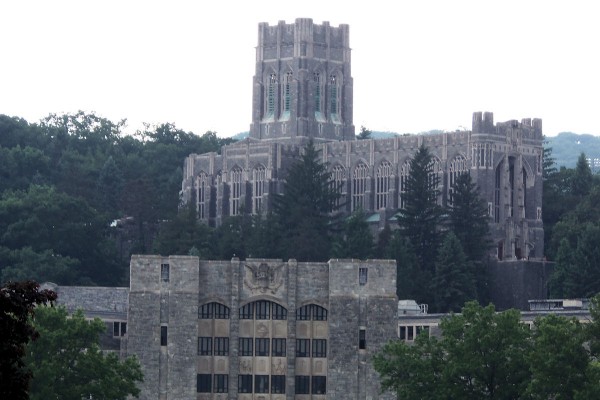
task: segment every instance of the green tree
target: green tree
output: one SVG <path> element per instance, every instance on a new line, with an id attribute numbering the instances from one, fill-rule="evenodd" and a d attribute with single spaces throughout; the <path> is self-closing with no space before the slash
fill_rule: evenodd
<path id="1" fill-rule="evenodd" d="M 359 134 L 357 135 L 357 139 L 360 140 L 362 140 L 371 139 L 372 133 L 372 131 L 368 129 L 364 126 L 361 126 Z"/>
<path id="2" fill-rule="evenodd" d="M 285 259 L 292 258 L 302 261 L 323 261 L 328 259 L 330 255 L 332 238 L 338 224 L 334 214 L 336 201 L 340 198 L 339 188 L 335 187 L 325 165 L 319 162 L 319 153 L 311 140 L 305 148 L 298 161 L 290 167 L 283 187 L 283 194 L 274 196 L 274 212 L 278 218 L 281 229 L 282 254 Z"/>
<path id="3" fill-rule="evenodd" d="M 23 400 L 29 400 L 28 392 L 32 373 L 25 363 L 26 345 L 39 337 L 39 333 L 31 323 L 31 318 L 36 310 L 37 305 L 46 304 L 56 300 L 56 293 L 46 290 L 39 291 L 39 284 L 31 281 L 23 282 L 10 282 L 0 287 L 0 383 L 0 398 L 4 399 Z"/>
<path id="4" fill-rule="evenodd" d="M 532 332 L 532 348 L 527 357 L 531 372 L 531 377 L 527 389 L 527 393 L 533 400 L 545 400 L 549 399 L 564 400 L 573 399 L 575 395 L 586 383 L 586 372 L 590 361 L 589 356 L 584 346 L 583 326 L 574 318 L 570 319 L 555 315 L 549 315 L 544 317 L 537 318 L 535 322 L 535 328 Z"/>
<path id="5" fill-rule="evenodd" d="M 530 371 L 526 356 L 529 352 L 530 347 L 528 327 L 520 323 L 520 313 L 516 310 L 509 310 L 498 314 L 492 305 L 483 308 L 473 301 L 465 305 L 461 314 L 453 314 L 443 319 L 440 325 L 442 336 L 439 340 L 423 335 L 418 337 L 411 349 L 404 341 L 393 341 L 387 344 L 380 353 L 375 356 L 374 367 L 381 375 L 383 388 L 396 391 L 400 398 L 429 399 L 517 399 L 522 397 L 530 380 Z"/>
<path id="6" fill-rule="evenodd" d="M 421 270 L 413 247 L 410 239 L 401 235 L 396 231 L 393 235 L 388 248 L 388 257 L 396 260 L 397 270 L 397 295 L 399 299 L 413 299 L 419 302 L 426 302 L 429 298 L 424 295 L 422 288 L 428 288 L 431 280 L 431 275 L 426 272 Z"/>
<path id="7" fill-rule="evenodd" d="M 120 203 L 123 186 L 124 183 L 122 174 L 120 170 L 112 156 L 109 156 L 99 173 L 97 184 L 97 199 L 101 209 L 108 213 L 111 218 L 115 218 L 120 216 Z"/>
<path id="8" fill-rule="evenodd" d="M 371 257 L 373 250 L 373 236 L 366 220 L 366 216 L 361 208 L 350 215 L 344 222 L 342 231 L 333 245 L 333 257 L 340 258 L 351 258 L 364 260 Z"/>
<path id="9" fill-rule="evenodd" d="M 434 294 L 435 301 L 434 306 L 434 312 L 459 312 L 466 301 L 475 300 L 477 296 L 475 271 L 473 263 L 467 258 L 458 239 L 452 232 L 448 232 L 445 237 L 439 250 L 436 262 L 436 270 L 431 285 L 431 290 Z"/>
<path id="10" fill-rule="evenodd" d="M 579 157 L 576 166 L 573 178 L 572 185 L 572 192 L 575 196 L 582 197 L 588 194 L 592 185 L 593 178 L 591 170 L 587 161 L 586 155 L 582 152 Z"/>
<path id="11" fill-rule="evenodd" d="M 26 362 L 33 372 L 30 393 L 30 400 L 38 400 L 54 398 L 78 400 L 85 398 L 112 400 L 125 399 L 130 395 L 137 397 L 140 391 L 135 384 L 143 380 L 141 369 L 136 357 L 130 357 L 121 362 L 115 353 L 103 353 L 99 345 L 99 335 L 106 330 L 106 326 L 100 319 L 86 320 L 81 309 L 69 316 L 64 307 L 42 307 L 37 310 L 34 323 L 40 334 L 39 339 L 28 346 Z"/>

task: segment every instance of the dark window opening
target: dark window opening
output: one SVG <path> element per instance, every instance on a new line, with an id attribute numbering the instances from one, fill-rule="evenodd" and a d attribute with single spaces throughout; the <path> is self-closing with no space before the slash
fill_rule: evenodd
<path id="1" fill-rule="evenodd" d="M 209 374 L 198 374 L 197 377 L 197 392 L 200 393 L 210 393 L 212 392 L 211 381 L 211 375 Z"/>
<path id="2" fill-rule="evenodd" d="M 250 303 L 245 305 L 240 309 L 239 316 L 240 319 L 254 319 L 254 303 Z"/>
<path id="3" fill-rule="evenodd" d="M 241 393 L 252 393 L 253 391 L 252 378 L 254 377 L 251 375 L 239 375 L 238 378 L 238 392 Z"/>
<path id="4" fill-rule="evenodd" d="M 326 377 L 324 376 L 313 376 L 312 379 L 312 394 L 326 394 Z"/>
<path id="5" fill-rule="evenodd" d="M 255 393 L 269 393 L 269 375 L 255 375 Z"/>
<path id="6" fill-rule="evenodd" d="M 295 394 L 309 394 L 310 392 L 310 376 L 296 376 L 295 379 Z"/>
<path id="7" fill-rule="evenodd" d="M 224 374 L 215 374 L 214 377 L 214 393 L 228 393 L 228 375 Z"/>
<path id="8" fill-rule="evenodd" d="M 198 355 L 212 355 L 212 337 L 199 337 L 198 340 Z"/>
<path id="9" fill-rule="evenodd" d="M 272 356 L 277 357 L 285 357 L 286 355 L 286 339 L 284 338 L 273 338 L 272 341 Z"/>
<path id="10" fill-rule="evenodd" d="M 255 341 L 255 356 L 269 356 L 269 349 L 270 345 L 269 340 L 268 338 L 256 338 Z"/>
<path id="11" fill-rule="evenodd" d="M 366 349 L 366 330 L 364 329 L 360 329 L 359 334 L 359 349 L 363 350 Z"/>
<path id="12" fill-rule="evenodd" d="M 296 339 L 296 357 L 310 357 L 310 339 Z"/>
<path id="13" fill-rule="evenodd" d="M 230 319 L 230 311 L 229 307 L 219 303 L 213 302 L 200 306 L 199 311 L 199 319 Z"/>
<path id="14" fill-rule="evenodd" d="M 169 264 L 161 264 L 161 280 L 164 282 L 169 282 L 170 276 L 170 268 Z"/>
<path id="15" fill-rule="evenodd" d="M 161 346 L 167 346 L 167 326 L 161 326 Z"/>
<path id="16" fill-rule="evenodd" d="M 286 320 L 287 318 L 287 310 L 282 306 L 278 304 L 274 303 L 272 303 L 272 319 L 275 320 Z"/>
<path id="17" fill-rule="evenodd" d="M 268 301 L 257 301 L 256 304 L 256 319 L 259 320 L 266 320 L 270 319 L 270 302 Z"/>
<path id="18" fill-rule="evenodd" d="M 312 356 L 315 357 L 319 358 L 323 358 L 327 357 L 327 340 L 325 339 L 313 339 L 312 346 Z"/>
<path id="19" fill-rule="evenodd" d="M 272 375 L 271 378 L 271 393 L 278 394 L 285 394 L 286 381 L 285 376 L 286 375 Z"/>
<path id="20" fill-rule="evenodd" d="M 253 338 L 239 338 L 239 355 L 242 356 L 252 356 L 253 354 Z"/>
<path id="21" fill-rule="evenodd" d="M 368 268 L 359 268 L 359 284 L 362 285 L 366 285 L 368 278 Z"/>
<path id="22" fill-rule="evenodd" d="M 229 353 L 229 338 L 227 337 L 216 337 L 215 340 L 214 351 L 214 355 L 219 356 L 227 356 Z"/>

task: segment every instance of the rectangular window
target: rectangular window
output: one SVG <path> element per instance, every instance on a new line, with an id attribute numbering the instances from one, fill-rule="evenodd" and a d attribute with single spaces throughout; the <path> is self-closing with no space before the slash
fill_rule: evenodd
<path id="1" fill-rule="evenodd" d="M 360 329 L 359 332 L 359 349 L 363 350 L 366 349 L 366 330 L 364 329 Z"/>
<path id="2" fill-rule="evenodd" d="M 161 280 L 164 282 L 169 282 L 170 276 L 170 268 L 169 264 L 161 264 Z"/>
<path id="3" fill-rule="evenodd" d="M 269 393 L 269 375 L 255 375 L 255 393 Z"/>
<path id="4" fill-rule="evenodd" d="M 224 374 L 215 374 L 214 377 L 214 393 L 228 393 L 228 375 Z"/>
<path id="5" fill-rule="evenodd" d="M 240 309 L 239 316 L 240 319 L 254 319 L 254 311 L 253 307 L 254 303 L 249 303 L 244 306 Z"/>
<path id="6" fill-rule="evenodd" d="M 310 339 L 296 339 L 296 357 L 310 357 Z"/>
<path id="7" fill-rule="evenodd" d="M 252 393 L 253 391 L 252 378 L 254 377 L 251 375 L 238 375 L 238 392 L 241 393 Z"/>
<path id="8" fill-rule="evenodd" d="M 212 337 L 199 337 L 198 340 L 198 355 L 212 355 Z"/>
<path id="9" fill-rule="evenodd" d="M 209 374 L 198 374 L 197 377 L 197 392 L 200 393 L 210 393 L 212 392 L 211 381 L 211 375 Z"/>
<path id="10" fill-rule="evenodd" d="M 161 346 L 167 346 L 167 326 L 161 326 Z"/>
<path id="11" fill-rule="evenodd" d="M 253 338 L 239 338 L 239 355 L 242 356 L 252 356 L 253 354 Z"/>
<path id="12" fill-rule="evenodd" d="M 259 320 L 266 320 L 270 319 L 270 302 L 266 301 L 258 301 L 254 304 L 256 304 L 256 319 Z"/>
<path id="13" fill-rule="evenodd" d="M 284 338 L 273 338 L 272 341 L 272 356 L 277 357 L 285 357 L 286 355 L 286 339 Z"/>
<path id="14" fill-rule="evenodd" d="M 113 322 L 113 337 L 120 337 L 125 336 L 127 323 L 125 322 L 115 322 L 117 321 Z"/>
<path id="15" fill-rule="evenodd" d="M 368 268 L 359 268 L 359 284 L 362 285 L 366 285 L 368 277 Z"/>
<path id="16" fill-rule="evenodd" d="M 271 393 L 278 394 L 285 394 L 286 380 L 286 379 L 285 375 L 272 375 L 271 378 Z"/>
<path id="17" fill-rule="evenodd" d="M 219 356 L 227 356 L 229 352 L 229 338 L 227 337 L 216 337 L 215 340 L 214 351 L 214 355 Z"/>
<path id="18" fill-rule="evenodd" d="M 327 356 L 327 340 L 325 339 L 313 339 L 312 346 L 312 356 L 318 358 L 326 358 Z"/>
<path id="19" fill-rule="evenodd" d="M 324 376 L 313 376 L 312 379 L 312 394 L 326 394 L 326 377 Z"/>
<path id="20" fill-rule="evenodd" d="M 310 390 L 310 376 L 296 376 L 295 379 L 295 394 L 309 394 Z"/>
<path id="21" fill-rule="evenodd" d="M 269 340 L 268 338 L 256 338 L 255 341 L 255 356 L 269 356 L 269 349 L 270 345 Z"/>
<path id="22" fill-rule="evenodd" d="M 399 330 L 399 334 L 400 340 L 406 340 L 406 327 L 404 326 L 400 326 Z"/>

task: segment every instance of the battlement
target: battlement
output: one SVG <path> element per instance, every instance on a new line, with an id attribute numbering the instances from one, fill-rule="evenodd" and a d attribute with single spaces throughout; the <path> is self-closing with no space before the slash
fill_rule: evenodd
<path id="1" fill-rule="evenodd" d="M 311 18 L 297 18 L 293 24 L 288 24 L 284 21 L 280 21 L 275 25 L 270 25 L 265 22 L 259 24 L 258 31 L 258 48 L 265 46 L 270 47 L 285 44 L 307 44 L 321 46 L 343 47 L 348 49 L 349 45 L 349 24 L 341 24 L 337 27 L 330 26 L 329 22 L 325 21 L 321 24 L 315 24 Z"/>
<path id="2" fill-rule="evenodd" d="M 473 112 L 472 132 L 475 134 L 479 134 L 483 133 L 492 134 L 507 135 L 509 130 L 511 131 L 518 130 L 522 132 L 522 138 L 538 139 L 542 139 L 542 120 L 538 118 L 525 118 L 520 121 L 516 120 L 511 120 L 494 124 L 493 116 L 493 112 Z"/>

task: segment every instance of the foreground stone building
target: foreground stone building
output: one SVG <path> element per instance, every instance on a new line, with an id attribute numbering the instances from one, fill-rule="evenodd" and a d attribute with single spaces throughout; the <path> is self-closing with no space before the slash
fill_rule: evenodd
<path id="1" fill-rule="evenodd" d="M 131 265 L 127 340 L 122 343 L 127 355 L 135 355 L 139 358 L 145 378 L 140 399 L 252 400 L 394 399 L 391 394 L 380 395 L 379 379 L 372 366 L 371 358 L 385 343 L 396 335 L 396 267 L 394 261 L 331 260 L 327 263 L 300 263 L 289 261 L 256 259 L 223 261 L 202 261 L 190 256 L 132 256 Z"/>
<path id="2" fill-rule="evenodd" d="M 410 160 L 420 145 L 426 145 L 434 158 L 434 172 L 440 179 L 440 203 L 445 203 L 450 195 L 453 182 L 459 174 L 468 172 L 479 187 L 488 207 L 494 244 L 493 255 L 499 260 L 543 259 L 542 194 L 542 123 L 540 119 L 526 119 L 495 123 L 491 112 L 474 112 L 471 130 L 427 135 L 408 135 L 376 140 L 355 140 L 353 120 L 353 90 L 348 25 L 333 27 L 326 22 L 321 25 L 315 24 L 309 19 L 297 19 L 292 25 L 281 22 L 274 26 L 260 23 L 254 79 L 252 122 L 248 139 L 223 147 L 221 153 L 191 154 L 185 161 L 181 195 L 184 201 L 195 203 L 201 220 L 212 226 L 219 225 L 225 217 L 246 212 L 256 214 L 270 210 L 272 194 L 281 193 L 287 169 L 297 158 L 309 139 L 315 142 L 335 181 L 341 184 L 343 211 L 349 213 L 360 208 L 369 213 L 368 221 L 382 229 L 386 223 L 395 224 L 394 215 L 402 208 L 406 180 L 410 173 Z"/>

